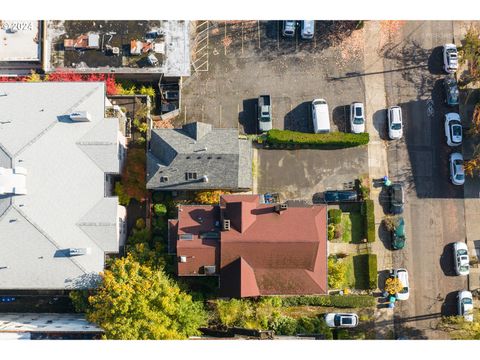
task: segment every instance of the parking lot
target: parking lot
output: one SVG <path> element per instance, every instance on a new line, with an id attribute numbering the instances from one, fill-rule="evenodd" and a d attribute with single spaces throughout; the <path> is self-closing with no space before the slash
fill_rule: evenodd
<path id="1" fill-rule="evenodd" d="M 202 41 L 197 50 L 203 52 L 207 43 L 208 56 L 202 53 L 202 66 L 183 82 L 181 113 L 177 125 L 197 120 L 211 123 L 218 127 L 238 127 L 242 133 L 254 133 L 258 131 L 256 121 L 256 100 L 260 94 L 270 94 L 272 98 L 273 128 L 303 131 L 312 131 L 310 108 L 311 101 L 316 98 L 325 98 L 328 103 L 333 127 L 343 131 L 347 129 L 345 118 L 348 105 L 354 101 L 364 101 L 363 79 L 359 77 L 354 80 L 350 79 L 347 85 L 342 78 L 346 75 L 363 71 L 363 32 L 348 30 L 337 31 L 335 22 L 317 21 L 314 39 L 308 41 L 300 39 L 299 35 L 292 39 L 286 39 L 281 36 L 281 23 L 277 21 L 235 21 L 231 22 L 209 22 L 208 41 Z M 342 37 L 346 38 L 340 46 Z"/>

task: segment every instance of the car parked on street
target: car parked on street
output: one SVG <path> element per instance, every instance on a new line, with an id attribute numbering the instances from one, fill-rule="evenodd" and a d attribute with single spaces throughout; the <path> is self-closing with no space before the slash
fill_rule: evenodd
<path id="1" fill-rule="evenodd" d="M 355 102 L 350 105 L 350 122 L 351 132 L 354 133 L 361 133 L 365 132 L 365 122 L 364 107 L 363 103 L 357 102 Z"/>
<path id="2" fill-rule="evenodd" d="M 324 192 L 324 201 L 327 203 L 351 202 L 353 202 L 357 201 L 358 197 L 358 195 L 356 191 L 352 190 L 330 190 Z"/>
<path id="3" fill-rule="evenodd" d="M 465 181 L 465 175 L 464 168 L 463 155 L 460 153 L 451 153 L 449 162 L 450 164 L 450 176 L 451 182 L 455 185 L 463 185 Z"/>
<path id="4" fill-rule="evenodd" d="M 396 250 L 403 249 L 405 245 L 406 238 L 405 233 L 405 224 L 404 219 L 403 217 L 399 217 L 394 228 L 392 232 L 391 243 L 393 249 Z"/>
<path id="5" fill-rule="evenodd" d="M 463 316 L 465 321 L 472 322 L 474 318 L 473 315 L 473 308 L 474 310 L 473 301 L 473 297 L 471 292 L 466 290 L 463 290 L 458 292 L 457 296 L 458 314 L 459 316 Z"/>
<path id="6" fill-rule="evenodd" d="M 387 115 L 388 123 L 388 135 L 390 139 L 394 140 L 402 138 L 403 134 L 403 126 L 402 111 L 399 106 L 393 106 L 388 109 Z"/>
<path id="7" fill-rule="evenodd" d="M 300 22 L 300 34 L 301 38 L 305 40 L 309 40 L 313 39 L 315 30 L 315 21 L 311 20 L 305 20 Z"/>
<path id="8" fill-rule="evenodd" d="M 462 141 L 462 126 L 459 114 L 454 112 L 445 114 L 445 133 L 447 144 L 452 147 L 461 145 Z"/>
<path id="9" fill-rule="evenodd" d="M 403 286 L 403 289 L 396 294 L 395 296 L 397 300 L 402 300 L 400 301 L 408 300 L 409 296 L 409 287 L 408 272 L 405 268 L 401 268 L 393 270 L 392 276 L 399 279 Z"/>
<path id="10" fill-rule="evenodd" d="M 445 101 L 447 106 L 455 106 L 459 104 L 459 92 L 457 83 L 456 79 L 452 76 L 448 76 L 444 79 L 444 83 L 445 95 L 446 96 Z"/>
<path id="11" fill-rule="evenodd" d="M 391 214 L 399 214 L 403 213 L 403 208 L 405 199 L 403 185 L 400 183 L 392 183 L 388 188 L 388 192 L 390 203 L 390 205 L 389 210 Z"/>
<path id="12" fill-rule="evenodd" d="M 358 326 L 358 318 L 357 314 L 353 313 L 327 313 L 325 316 L 325 321 L 327 325 L 332 328 L 352 328 Z"/>
<path id="13" fill-rule="evenodd" d="M 461 241 L 453 243 L 453 249 L 455 268 L 456 274 L 465 276 L 469 274 L 469 261 L 468 250 L 467 246 L 465 242 L 459 242 Z"/>
<path id="14" fill-rule="evenodd" d="M 458 68 L 458 52 L 455 44 L 445 44 L 443 47 L 443 54 L 444 70 L 448 73 L 454 73 Z"/>
<path id="15" fill-rule="evenodd" d="M 296 21 L 294 20 L 284 20 L 282 25 L 282 34 L 284 37 L 288 37 L 291 38 L 295 36 L 296 25 Z"/>

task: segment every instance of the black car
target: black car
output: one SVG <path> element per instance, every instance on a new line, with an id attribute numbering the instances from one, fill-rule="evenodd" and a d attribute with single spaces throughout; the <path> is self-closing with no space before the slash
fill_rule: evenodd
<path id="1" fill-rule="evenodd" d="M 324 198 L 325 202 L 330 203 L 349 202 L 353 202 L 357 201 L 358 197 L 357 192 L 353 190 L 336 190 L 332 191 L 328 191 L 324 192 Z"/>
<path id="2" fill-rule="evenodd" d="M 449 76 L 444 79 L 444 86 L 446 99 L 445 101 L 448 106 L 455 106 L 459 104 L 459 92 L 457 83 L 454 77 L 453 76 Z"/>
<path id="3" fill-rule="evenodd" d="M 390 213 L 395 214 L 399 214 L 403 213 L 404 197 L 404 192 L 403 185 L 399 183 L 393 183 L 388 187 L 388 191 L 390 202 Z"/>

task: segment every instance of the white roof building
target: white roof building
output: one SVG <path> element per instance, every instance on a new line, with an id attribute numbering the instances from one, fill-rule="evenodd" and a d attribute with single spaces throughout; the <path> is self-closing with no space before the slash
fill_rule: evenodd
<path id="1" fill-rule="evenodd" d="M 124 223 L 126 212 L 118 203 L 118 197 L 109 197 L 106 184 L 108 176 L 120 173 L 126 140 L 119 130 L 119 123 L 117 118 L 105 118 L 105 83 L 62 83 L 48 82 L 44 83 L 0 83 L 0 289 L 73 289 L 93 287 L 104 268 L 105 253 L 117 253 L 125 240 Z"/>

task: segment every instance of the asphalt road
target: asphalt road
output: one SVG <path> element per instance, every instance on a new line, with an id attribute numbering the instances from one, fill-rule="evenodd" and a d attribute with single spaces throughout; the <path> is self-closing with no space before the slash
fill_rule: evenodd
<path id="1" fill-rule="evenodd" d="M 441 81 L 445 76 L 442 71 L 441 45 L 453 42 L 453 26 L 451 21 L 409 21 L 403 26 L 401 35 L 395 47 L 385 53 L 385 87 L 388 106 L 398 105 L 402 107 L 405 127 L 403 140 L 388 143 L 389 174 L 392 179 L 403 182 L 407 190 L 407 196 L 404 216 L 406 223 L 408 241 L 405 249 L 394 253 L 393 258 L 394 267 L 405 267 L 409 273 L 411 295 L 408 301 L 401 302 L 395 311 L 395 335 L 413 338 L 444 338 L 447 334 L 434 330 L 443 315 L 456 315 L 456 291 L 467 288 L 467 278 L 454 275 L 451 242 L 465 241 L 465 228 L 463 188 L 452 185 L 449 180 L 448 157 L 452 150 L 446 145 L 443 129 L 443 118 L 448 109 L 444 106 Z"/>

